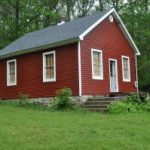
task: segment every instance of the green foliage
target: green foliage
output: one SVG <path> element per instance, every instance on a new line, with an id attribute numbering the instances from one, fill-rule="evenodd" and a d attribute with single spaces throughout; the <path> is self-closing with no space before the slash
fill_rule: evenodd
<path id="1" fill-rule="evenodd" d="M 126 99 L 127 104 L 128 102 L 131 103 L 136 103 L 141 104 L 142 103 L 142 99 L 141 101 L 139 94 L 135 93 L 131 93 L 130 96 L 129 95 Z"/>
<path id="2" fill-rule="evenodd" d="M 145 99 L 141 99 L 140 95 L 135 93 L 132 93 L 132 94 L 122 101 L 117 101 L 112 103 L 107 107 L 106 112 L 114 114 L 122 113 L 133 112 L 146 111 L 150 111 L 150 99 L 149 97 L 145 97 Z"/>
<path id="3" fill-rule="evenodd" d="M 115 114 L 121 113 L 134 112 L 138 111 L 136 110 L 136 106 L 131 103 L 125 103 L 122 101 L 117 101 L 119 102 L 114 102 L 110 105 L 108 106 L 106 111 L 109 113 L 114 113 L 112 114 L 116 113 Z"/>
<path id="4" fill-rule="evenodd" d="M 63 88 L 65 89 L 61 89 L 56 92 L 57 94 L 58 95 L 54 98 L 53 107 L 53 108 L 58 110 L 62 110 L 70 108 L 73 108 L 73 104 L 71 100 L 70 99 L 71 94 L 72 96 L 72 92 L 70 88 Z"/>
<path id="5" fill-rule="evenodd" d="M 143 57 L 142 55 L 139 61 L 139 80 L 140 78 L 139 82 L 140 80 L 139 84 L 140 83 L 139 85 L 141 90 L 144 91 L 149 92 L 150 94 L 150 62 L 149 57 L 150 59 L 150 55 L 148 52 L 147 54 L 143 54 Z M 147 55 L 147 57 L 144 57 L 144 55 Z"/>
<path id="6" fill-rule="evenodd" d="M 19 93 L 19 99 L 18 106 L 24 107 L 28 105 L 29 104 L 28 99 L 28 94 Z"/>

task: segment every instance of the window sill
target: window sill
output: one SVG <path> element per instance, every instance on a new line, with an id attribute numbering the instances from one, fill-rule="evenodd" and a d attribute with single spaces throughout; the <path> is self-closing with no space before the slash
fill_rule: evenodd
<path id="1" fill-rule="evenodd" d="M 7 86 L 16 86 L 17 84 L 16 83 L 12 84 L 8 83 Z"/>
<path id="2" fill-rule="evenodd" d="M 131 82 L 131 80 L 123 80 L 123 82 Z"/>
<path id="3" fill-rule="evenodd" d="M 56 79 L 43 79 L 43 83 L 52 82 L 56 82 Z"/>
<path id="4" fill-rule="evenodd" d="M 103 77 L 99 77 L 95 76 L 91 78 L 94 80 L 103 80 Z"/>

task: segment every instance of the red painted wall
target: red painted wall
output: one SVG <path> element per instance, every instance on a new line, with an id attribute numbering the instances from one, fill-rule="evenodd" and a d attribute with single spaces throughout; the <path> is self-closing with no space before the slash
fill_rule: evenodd
<path id="1" fill-rule="evenodd" d="M 118 68 L 119 88 L 119 92 L 136 92 L 135 82 L 136 80 L 135 58 L 135 53 L 124 36 L 122 32 L 118 26 L 116 22 L 110 23 L 108 18 L 104 20 L 104 21 L 88 34 L 84 37 L 84 39 L 81 43 L 81 52 L 82 66 L 81 64 L 82 70 L 82 94 L 85 95 L 106 95 L 110 93 L 109 69 L 109 58 L 117 59 L 118 63 Z M 99 49 L 103 51 L 103 56 L 104 76 L 104 80 L 93 80 L 92 77 L 91 52 L 91 48 Z M 131 82 L 123 82 L 122 71 L 122 64 L 121 59 L 122 61 L 121 55 L 130 56 Z"/>
<path id="2" fill-rule="evenodd" d="M 18 93 L 20 92 L 29 94 L 30 97 L 45 97 L 54 96 L 56 91 L 57 90 L 65 87 L 69 87 L 72 89 L 74 97 L 75 96 L 77 96 L 79 92 L 78 91 L 78 73 L 77 44 L 71 44 L 71 45 L 55 48 L 56 52 L 56 82 L 53 82 L 43 83 L 42 66 L 43 52 L 51 51 L 49 50 L 39 52 L 35 52 L 30 54 L 25 55 L 16 57 L 17 63 L 17 85 L 15 86 L 7 86 L 6 77 L 6 66 L 7 60 L 1 60 L 0 63 L 0 98 L 6 99 L 11 98 L 18 98 Z M 12 58 L 8 60 L 15 59 L 13 58 Z"/>
<path id="3" fill-rule="evenodd" d="M 81 41 L 81 48 L 82 86 L 82 95 L 108 95 L 110 92 L 109 69 L 109 58 L 117 59 L 118 65 L 119 90 L 119 92 L 136 92 L 135 82 L 136 80 L 135 57 L 135 53 L 119 28 L 116 22 L 110 23 L 108 19 L 106 19 L 85 37 L 83 41 Z M 29 94 L 30 97 L 46 97 L 55 96 L 55 92 L 59 89 L 66 87 L 70 87 L 72 89 L 74 97 L 79 95 L 78 72 L 78 55 L 77 44 L 69 44 L 71 45 L 55 48 L 56 52 L 56 82 L 43 83 L 42 67 L 43 57 L 43 52 L 47 52 L 51 50 L 47 50 L 16 57 L 17 61 L 17 86 L 7 86 L 6 79 L 6 66 L 7 60 L 0 60 L 0 98 L 6 99 L 11 98 L 18 98 L 19 92 Z M 103 51 L 104 80 L 92 80 L 91 53 L 91 48 L 99 49 Z M 130 56 L 131 82 L 123 82 L 122 75 L 122 60 L 121 55 Z M 15 58 L 11 58 L 10 60 Z"/>

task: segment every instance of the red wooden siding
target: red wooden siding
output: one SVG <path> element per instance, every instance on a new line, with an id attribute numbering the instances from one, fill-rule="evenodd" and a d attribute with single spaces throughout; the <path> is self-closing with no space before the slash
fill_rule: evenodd
<path id="1" fill-rule="evenodd" d="M 106 95 L 110 93 L 109 69 L 109 58 L 117 59 L 118 64 L 119 92 L 136 92 L 135 82 L 136 80 L 135 58 L 135 53 L 124 36 L 122 32 L 119 28 L 116 22 L 110 23 L 109 19 L 107 17 L 105 20 L 92 31 L 84 37 L 84 39 L 81 43 L 81 54 L 82 66 L 81 64 L 82 70 L 82 94 L 85 95 Z M 103 51 L 103 56 L 104 76 L 104 80 L 93 80 L 92 77 L 91 56 L 91 48 L 99 49 Z M 122 71 L 122 60 L 121 55 L 129 56 L 130 58 L 131 82 L 123 82 Z"/>
<path id="2" fill-rule="evenodd" d="M 77 44 L 72 44 L 70 45 L 57 48 L 53 49 L 56 51 L 56 82 L 51 82 L 43 83 L 43 52 L 47 52 L 51 50 L 48 50 L 39 52 L 35 52 L 30 54 L 25 55 L 16 57 L 17 63 L 17 85 L 15 86 L 7 86 L 6 75 L 6 68 L 7 60 L 1 60 L 0 63 L 0 98 L 6 99 L 9 98 L 17 98 L 19 92 L 25 93 L 29 94 L 30 97 L 45 97 L 54 96 L 56 91 L 57 90 L 65 87 L 69 87 L 72 89 L 74 97 L 75 96 L 77 96 L 79 92 L 78 91 L 78 57 L 77 48 Z M 7 59 L 10 60 L 15 58 L 10 58 L 12 59 Z"/>

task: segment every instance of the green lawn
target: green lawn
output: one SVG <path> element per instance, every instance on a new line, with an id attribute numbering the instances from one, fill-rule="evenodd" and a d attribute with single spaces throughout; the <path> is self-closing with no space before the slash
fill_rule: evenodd
<path id="1" fill-rule="evenodd" d="M 76 112 L 70 111 L 66 112 L 46 111 L 28 108 L 22 108 L 4 104 L 0 104 L 0 150 L 102 150 L 100 149 L 107 150 L 146 150 L 150 149 L 150 114 L 145 112 L 141 113 L 116 115 L 109 115 L 97 113 L 85 112 Z"/>

